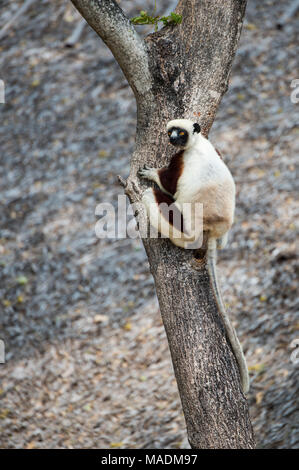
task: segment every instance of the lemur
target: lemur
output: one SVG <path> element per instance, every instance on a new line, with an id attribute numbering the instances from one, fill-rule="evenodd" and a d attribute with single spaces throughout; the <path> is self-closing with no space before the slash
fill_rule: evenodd
<path id="1" fill-rule="evenodd" d="M 211 284 L 218 308 L 221 315 L 232 350 L 238 363 L 243 391 L 247 393 L 249 389 L 249 381 L 247 365 L 242 349 L 233 327 L 225 310 L 218 283 L 216 272 L 216 248 L 222 248 L 226 245 L 228 232 L 233 223 L 235 204 L 235 186 L 233 178 L 229 170 L 213 146 L 201 133 L 199 124 L 186 119 L 179 119 L 168 122 L 167 129 L 170 143 L 178 148 L 178 152 L 173 155 L 168 166 L 160 169 L 145 167 L 139 170 L 139 176 L 155 182 L 159 188 L 153 187 L 146 189 L 141 200 L 146 208 L 152 226 L 163 235 L 169 238 L 176 245 L 183 248 L 192 248 L 202 234 L 197 233 L 195 203 L 200 202 L 203 206 L 201 229 L 208 233 L 208 237 L 206 261 Z M 186 214 L 182 209 L 185 202 L 191 204 L 191 210 Z M 165 205 L 173 210 L 164 211 Z"/>

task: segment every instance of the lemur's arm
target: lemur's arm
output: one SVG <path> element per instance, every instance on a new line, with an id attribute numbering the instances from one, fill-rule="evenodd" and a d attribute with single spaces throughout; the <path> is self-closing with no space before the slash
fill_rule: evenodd
<path id="1" fill-rule="evenodd" d="M 167 167 L 160 169 L 152 168 L 146 165 L 141 169 L 138 172 L 139 177 L 155 182 L 162 191 L 167 194 L 171 195 L 171 193 L 167 191 L 165 187 L 164 187 L 161 182 L 160 175 L 159 177 L 160 172 L 167 171 Z"/>
<path id="2" fill-rule="evenodd" d="M 140 169 L 138 173 L 140 177 L 148 179 L 155 182 L 163 192 L 172 196 L 176 193 L 178 180 L 182 173 L 184 164 L 183 161 L 183 152 L 179 152 L 173 156 L 168 166 L 161 169 L 151 168 L 146 166 L 142 169 Z"/>

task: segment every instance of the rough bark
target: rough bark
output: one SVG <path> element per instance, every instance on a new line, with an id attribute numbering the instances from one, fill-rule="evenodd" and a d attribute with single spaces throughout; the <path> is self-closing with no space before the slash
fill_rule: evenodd
<path id="1" fill-rule="evenodd" d="M 132 203 L 140 201 L 141 194 L 148 184 L 139 180 L 135 173 L 145 164 L 161 168 L 167 163 L 173 151 L 167 143 L 166 124 L 169 120 L 177 118 L 190 118 L 200 122 L 204 134 L 208 134 L 222 96 L 227 89 L 229 75 L 240 33 L 247 0 L 181 0 L 175 11 L 183 15 L 183 23 L 175 27 L 168 27 L 149 35 L 143 44 L 132 31 L 132 27 L 118 7 L 116 21 L 114 1 L 73 0 L 74 4 L 111 49 L 122 68 L 135 93 L 137 104 L 137 123 L 136 148 L 131 160 L 130 175 L 125 184 L 127 193 Z M 192 448 L 254 448 L 254 439 L 246 399 L 242 393 L 237 365 L 226 339 L 223 325 L 218 314 L 204 261 L 196 261 L 194 252 L 177 248 L 167 239 L 143 239 L 155 282 L 161 313 L 167 336 L 187 426 L 188 438 Z M 122 44 L 128 40 L 128 32 L 132 33 L 132 43 L 128 46 L 126 58 L 120 58 L 115 42 Z M 99 12 L 100 6 L 110 8 L 111 22 L 104 22 Z M 137 64 L 144 70 L 142 78 L 134 78 L 134 68 Z M 117 29 L 119 22 L 120 26 L 112 44 L 110 26 Z M 94 11 L 90 11 L 90 4 L 96 5 Z"/>

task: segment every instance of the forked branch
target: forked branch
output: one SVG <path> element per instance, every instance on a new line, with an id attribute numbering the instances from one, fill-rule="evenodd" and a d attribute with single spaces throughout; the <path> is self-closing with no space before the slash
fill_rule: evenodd
<path id="1" fill-rule="evenodd" d="M 114 0 L 71 0 L 74 5 L 89 24 L 102 39 L 110 49 L 121 68 L 135 94 L 136 98 L 146 95 L 149 91 L 151 87 L 151 75 L 149 70 L 148 59 L 145 43 L 139 36 L 131 23 L 122 10 Z"/>

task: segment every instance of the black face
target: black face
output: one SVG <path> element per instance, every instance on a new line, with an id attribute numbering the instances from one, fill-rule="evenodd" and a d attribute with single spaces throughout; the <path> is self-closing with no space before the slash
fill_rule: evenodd
<path id="1" fill-rule="evenodd" d="M 187 131 L 184 129 L 177 127 L 173 127 L 168 130 L 168 132 L 169 140 L 172 145 L 180 147 L 184 147 L 187 143 L 189 135 Z"/>

